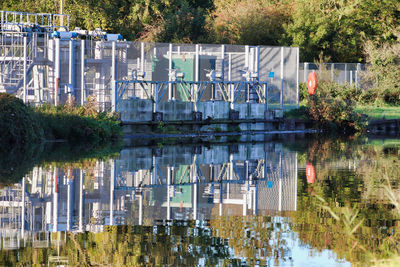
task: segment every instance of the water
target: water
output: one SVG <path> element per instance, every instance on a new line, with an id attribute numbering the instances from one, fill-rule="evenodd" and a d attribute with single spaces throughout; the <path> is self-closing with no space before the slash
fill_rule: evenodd
<path id="1" fill-rule="evenodd" d="M 399 195 L 398 182 L 399 178 L 400 140 L 373 140 L 365 138 L 353 140 L 318 139 L 314 137 L 300 139 L 292 137 L 283 139 L 252 138 L 252 142 L 247 142 L 249 137 L 244 137 L 247 141 L 220 143 L 207 141 L 174 145 L 162 144 L 124 148 L 117 157 L 99 159 L 93 158 L 42 163 L 35 167 L 16 184 L 4 185 L 0 192 L 1 234 L 0 265 L 28 264 L 55 265 L 103 265 L 232 266 L 350 266 L 354 264 L 367 265 L 385 258 L 398 256 L 400 210 L 395 205 Z"/>

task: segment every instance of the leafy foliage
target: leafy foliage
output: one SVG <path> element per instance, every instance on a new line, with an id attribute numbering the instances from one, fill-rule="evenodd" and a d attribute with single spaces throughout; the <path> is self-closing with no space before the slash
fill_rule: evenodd
<path id="1" fill-rule="evenodd" d="M 396 0 L 235 0 L 208 0 L 204 1 L 184 0 L 116 0 L 103 0 L 95 1 L 71 0 L 64 3 L 64 13 L 71 15 L 70 28 L 79 27 L 91 30 L 98 27 L 109 32 L 120 33 L 128 40 L 138 40 L 162 42 L 202 42 L 259 45 L 277 45 L 300 46 L 301 60 L 311 62 L 318 59 L 320 53 L 336 62 L 360 62 L 365 60 L 364 45 L 369 40 L 375 47 L 383 42 L 393 43 L 398 40 L 395 33 L 400 24 L 400 2 Z M 3 0 L 0 4 L 0 9 L 18 11 L 59 13 L 59 1 L 48 0 L 28 1 Z"/>
<path id="2" fill-rule="evenodd" d="M 28 144 L 40 142 L 43 137 L 43 131 L 40 126 L 38 119 L 31 108 L 27 106 L 19 99 L 11 95 L 3 93 L 0 93 L 0 143 L 3 149 L 9 149 L 15 147 L 23 147 Z"/>

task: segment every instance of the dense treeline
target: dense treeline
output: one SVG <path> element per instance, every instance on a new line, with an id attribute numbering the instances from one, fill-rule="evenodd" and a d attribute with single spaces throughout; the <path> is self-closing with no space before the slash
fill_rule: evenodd
<path id="1" fill-rule="evenodd" d="M 314 61 L 322 56 L 326 60 L 338 62 L 365 62 L 364 45 L 368 41 L 376 45 L 398 41 L 395 32 L 399 30 L 400 20 L 400 2 L 396 0 L 207 0 L 203 1 L 183 0 L 64 0 L 64 13 L 71 15 L 70 26 L 91 29 L 99 27 L 106 31 L 121 33 L 127 40 L 140 40 L 160 42 L 213 43 L 227 43 L 236 44 L 300 46 L 301 61 Z M 40 12 L 59 12 L 59 0 L 3 0 L 0 4 L 0 9 L 5 10 Z"/>

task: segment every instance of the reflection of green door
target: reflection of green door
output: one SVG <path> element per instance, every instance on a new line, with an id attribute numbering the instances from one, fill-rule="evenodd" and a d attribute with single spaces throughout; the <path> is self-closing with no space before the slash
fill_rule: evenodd
<path id="1" fill-rule="evenodd" d="M 191 208 L 192 206 L 192 185 L 187 185 L 183 186 L 176 186 L 175 189 L 175 196 L 171 198 L 170 203 L 171 206 L 174 207 L 187 207 Z"/>

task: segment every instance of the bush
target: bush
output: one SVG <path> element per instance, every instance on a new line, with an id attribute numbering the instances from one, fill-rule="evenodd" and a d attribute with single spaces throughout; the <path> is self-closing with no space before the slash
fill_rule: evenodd
<path id="1" fill-rule="evenodd" d="M 363 78 L 363 87 L 368 88 L 364 95 L 363 103 L 372 103 L 398 105 L 400 104 L 400 81 L 399 77 L 400 69 L 400 42 L 391 43 L 386 43 L 380 46 L 377 46 L 370 42 L 365 44 L 365 52 L 367 56 L 367 60 L 368 66 L 367 71 Z M 400 39 L 400 35 L 399 33 L 398 39 Z"/>
<path id="2" fill-rule="evenodd" d="M 350 88 L 343 87 L 343 91 L 340 91 L 340 86 L 335 83 L 325 82 L 319 83 L 319 85 L 315 95 L 309 96 L 308 103 L 308 110 L 310 118 L 317 122 L 320 128 L 334 130 L 338 132 L 342 132 L 349 133 L 363 130 L 366 122 L 361 115 L 355 112 L 355 103 L 352 99 L 358 95 L 355 91 Z"/>
<path id="3" fill-rule="evenodd" d="M 6 149 L 16 147 L 22 147 L 28 144 L 37 143 L 41 141 L 44 137 L 43 132 L 37 117 L 31 108 L 27 106 L 19 99 L 11 95 L 3 93 L 0 93 L 0 141 L 3 149 Z"/>

